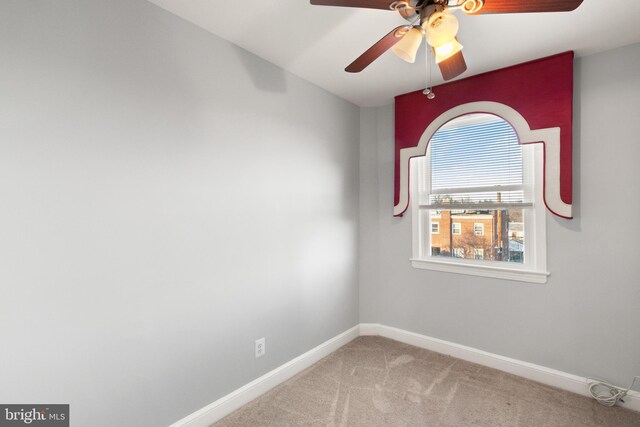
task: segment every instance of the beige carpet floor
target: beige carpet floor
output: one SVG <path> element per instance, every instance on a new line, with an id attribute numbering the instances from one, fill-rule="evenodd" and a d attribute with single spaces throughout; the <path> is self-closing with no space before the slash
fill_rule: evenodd
<path id="1" fill-rule="evenodd" d="M 215 427 L 260 426 L 454 426 L 577 426 L 640 426 L 640 413 L 617 407 L 609 408 L 600 405 L 592 399 L 563 391 L 496 370 L 380 337 L 359 337 L 301 373 L 216 423 Z"/>

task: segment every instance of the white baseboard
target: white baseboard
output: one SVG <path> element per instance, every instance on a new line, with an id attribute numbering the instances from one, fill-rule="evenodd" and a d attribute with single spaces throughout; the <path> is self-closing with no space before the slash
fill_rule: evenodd
<path id="1" fill-rule="evenodd" d="M 350 329 L 297 357 L 238 389 L 178 421 L 169 427 L 207 427 L 283 382 L 297 374 L 359 336 L 359 325 Z"/>
<path id="2" fill-rule="evenodd" d="M 169 427 L 206 427 L 210 425 L 290 378 L 359 336 L 381 336 L 412 345 L 496 369 L 561 389 L 590 397 L 586 378 L 526 362 L 502 356 L 462 345 L 384 325 L 363 323 L 352 328 L 318 346 L 182 419 L 174 423 Z M 640 412 L 640 393 L 632 391 L 624 399 L 625 403 L 620 403 L 620 406 Z"/>
<path id="3" fill-rule="evenodd" d="M 542 366 L 506 357 L 458 344 L 379 324 L 360 324 L 360 335 L 378 335 L 418 347 L 444 354 L 496 369 L 561 389 L 586 396 L 591 397 L 588 389 L 587 378 L 578 376 Z M 632 410 L 640 411 L 640 393 L 631 390 L 619 405 Z"/>

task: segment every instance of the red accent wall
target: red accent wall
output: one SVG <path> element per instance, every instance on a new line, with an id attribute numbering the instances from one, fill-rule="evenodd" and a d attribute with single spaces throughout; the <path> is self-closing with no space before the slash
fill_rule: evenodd
<path id="1" fill-rule="evenodd" d="M 395 197 L 394 204 L 398 205 L 400 185 L 400 149 L 417 146 L 422 135 L 429 124 L 443 113 L 454 107 L 471 102 L 492 101 L 507 105 L 519 112 L 525 118 L 531 130 L 554 127 L 561 127 L 560 152 L 560 190 L 562 202 L 572 204 L 572 109 L 573 87 L 573 51 L 551 56 L 493 71 L 434 87 L 435 99 L 429 100 L 420 90 L 395 97 Z"/>

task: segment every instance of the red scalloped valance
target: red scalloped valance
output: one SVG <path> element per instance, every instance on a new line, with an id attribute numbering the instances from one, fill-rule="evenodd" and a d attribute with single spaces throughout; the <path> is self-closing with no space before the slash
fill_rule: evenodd
<path id="1" fill-rule="evenodd" d="M 572 136 L 573 52 L 566 52 L 552 56 L 481 74 L 435 87 L 436 99 L 429 100 L 421 91 L 400 95 L 395 98 L 395 186 L 394 215 L 401 216 L 408 207 L 408 186 L 409 158 L 426 153 L 426 143 L 420 143 L 431 124 L 438 123 L 464 104 L 471 104 L 480 108 L 487 106 L 500 105 L 517 115 L 527 129 L 528 139 L 520 143 L 545 143 L 544 200 L 549 210 L 560 217 L 571 218 L 572 188 Z M 415 149 L 419 146 L 425 149 L 418 154 Z M 557 135 L 555 142 L 547 135 Z"/>

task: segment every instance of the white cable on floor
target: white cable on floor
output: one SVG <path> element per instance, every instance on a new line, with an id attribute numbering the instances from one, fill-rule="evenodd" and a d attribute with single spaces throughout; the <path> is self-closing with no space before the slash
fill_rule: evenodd
<path id="1" fill-rule="evenodd" d="M 587 382 L 589 385 L 589 390 L 592 396 L 601 404 L 605 406 L 613 406 L 620 400 L 628 394 L 635 384 L 636 380 L 640 380 L 640 376 L 635 376 L 632 381 L 629 387 L 625 390 L 622 389 L 598 379 L 592 378 L 587 378 Z"/>

